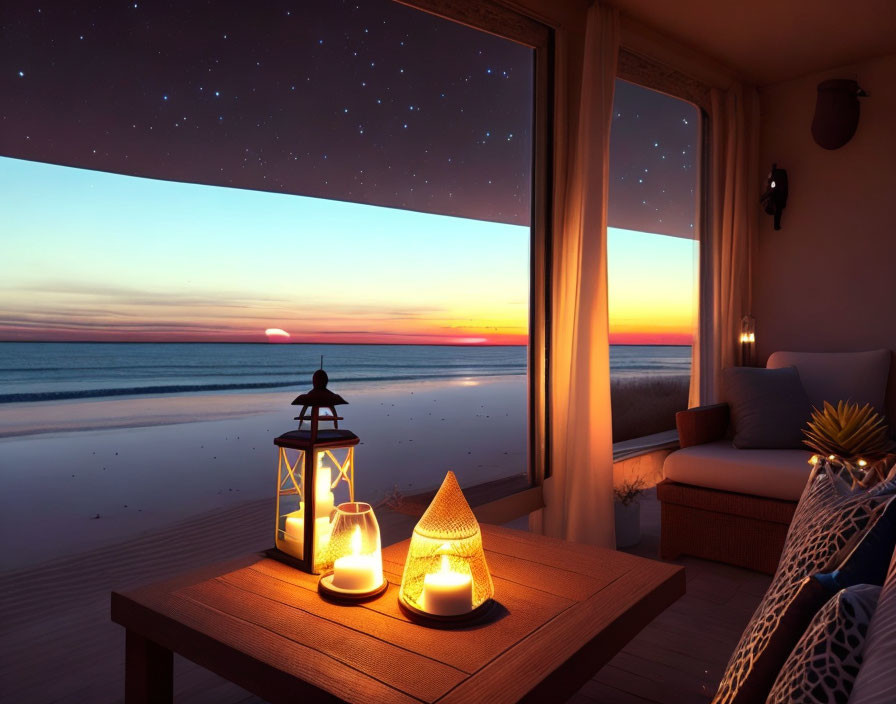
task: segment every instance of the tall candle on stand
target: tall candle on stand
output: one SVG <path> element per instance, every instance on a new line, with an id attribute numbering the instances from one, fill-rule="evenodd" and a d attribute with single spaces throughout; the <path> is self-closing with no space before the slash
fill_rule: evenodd
<path id="1" fill-rule="evenodd" d="M 324 467 L 322 463 L 322 456 L 318 456 L 318 465 L 315 474 L 315 493 L 314 497 L 315 509 L 315 518 L 327 517 L 328 521 L 334 508 L 335 497 L 331 489 L 332 481 L 332 471 L 330 467 Z"/>
<path id="2" fill-rule="evenodd" d="M 314 530 L 316 537 L 316 547 L 318 551 L 328 543 L 331 529 L 330 522 L 330 517 L 334 508 L 335 497 L 331 490 L 332 478 L 332 468 L 322 466 L 322 456 L 318 456 L 318 468 L 315 474 L 315 494 L 314 498 L 315 510 L 315 523 Z M 301 551 L 304 547 L 305 502 L 301 501 L 299 510 L 287 515 L 285 523 L 285 533 L 287 540 L 298 544 Z"/>

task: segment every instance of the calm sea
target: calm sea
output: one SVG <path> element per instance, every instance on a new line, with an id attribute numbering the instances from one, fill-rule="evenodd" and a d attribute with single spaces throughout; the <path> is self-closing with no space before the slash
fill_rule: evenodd
<path id="1" fill-rule="evenodd" d="M 219 391 L 257 390 L 307 386 L 323 354 L 324 364 L 334 386 L 341 382 L 374 382 L 428 380 L 478 376 L 526 375 L 526 347 L 473 347 L 427 346 L 172 343 L 0 343 L 0 403 L 67 400 L 71 399 Z M 611 374 L 615 376 L 689 374 L 691 349 L 684 346 L 611 346 Z"/>

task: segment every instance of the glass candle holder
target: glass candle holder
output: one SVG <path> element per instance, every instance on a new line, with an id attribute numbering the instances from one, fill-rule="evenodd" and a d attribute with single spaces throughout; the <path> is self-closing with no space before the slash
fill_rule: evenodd
<path id="1" fill-rule="evenodd" d="M 327 547 L 328 561 L 334 568 L 322 577 L 319 583 L 319 590 L 324 596 L 349 600 L 368 598 L 382 593 L 388 585 L 383 575 L 380 531 L 373 509 L 369 504 L 360 502 L 346 502 L 335 508 L 329 543 Z"/>

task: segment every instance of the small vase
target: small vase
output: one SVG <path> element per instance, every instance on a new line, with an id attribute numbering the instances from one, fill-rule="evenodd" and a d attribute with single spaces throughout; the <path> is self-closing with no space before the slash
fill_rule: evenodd
<path id="1" fill-rule="evenodd" d="M 628 505 L 624 505 L 618 502 L 614 502 L 616 542 L 617 549 L 634 546 L 639 543 L 641 538 L 640 523 L 640 505 L 636 500 Z"/>

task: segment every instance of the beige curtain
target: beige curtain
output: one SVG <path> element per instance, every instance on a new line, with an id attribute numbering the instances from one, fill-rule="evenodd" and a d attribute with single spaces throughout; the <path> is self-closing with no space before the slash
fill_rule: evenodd
<path id="1" fill-rule="evenodd" d="M 619 41 L 619 21 L 616 9 L 592 5 L 588 12 L 577 129 L 565 146 L 569 172 L 558 175 L 553 198 L 559 206 L 555 215 L 553 237 L 551 380 L 550 401 L 552 440 L 551 475 L 544 483 L 545 509 L 530 522 L 530 528 L 558 538 L 615 548 L 612 487 L 612 456 L 607 295 L 606 228 L 609 167 L 609 141 Z"/>
<path id="2" fill-rule="evenodd" d="M 752 297 L 752 265 L 757 243 L 759 203 L 758 130 L 759 123 L 758 98 L 755 89 L 737 84 L 726 90 L 712 89 L 708 129 L 711 135 L 708 181 L 709 211 L 704 221 L 707 230 L 700 233 L 701 253 L 701 280 L 698 342 L 695 346 L 692 367 L 692 405 L 719 401 L 721 370 L 737 363 L 741 317 L 751 313 Z"/>

